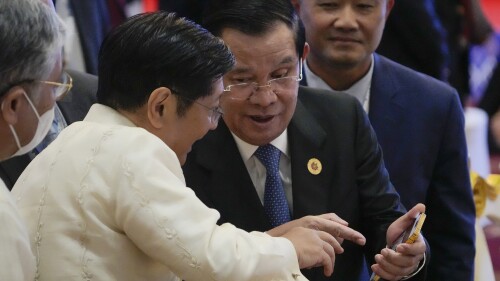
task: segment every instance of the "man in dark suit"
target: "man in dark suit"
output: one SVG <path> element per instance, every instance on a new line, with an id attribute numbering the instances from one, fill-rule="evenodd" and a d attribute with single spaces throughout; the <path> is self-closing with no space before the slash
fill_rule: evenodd
<path id="1" fill-rule="evenodd" d="M 335 7 L 317 6 L 310 0 L 293 1 L 304 24 L 306 37 L 311 49 L 305 65 L 305 74 L 308 86 L 344 92 L 354 96 L 362 102 L 382 148 L 387 169 L 404 205 L 409 208 L 417 202 L 426 202 L 427 216 L 423 231 L 432 251 L 427 280 L 472 280 L 475 254 L 475 208 L 472 196 L 467 161 L 463 114 L 457 94 L 454 89 L 435 79 L 402 66 L 374 53 L 381 38 L 385 21 L 393 5 L 394 0 L 371 1 L 369 5 L 359 6 L 357 1 L 347 0 Z"/>
<path id="2" fill-rule="evenodd" d="M 405 222 L 395 220 L 403 211 L 383 164 L 382 154 L 366 115 L 357 101 L 350 96 L 299 87 L 303 59 L 307 54 L 308 48 L 298 33 L 298 19 L 289 0 L 226 1 L 211 7 L 204 24 L 206 28 L 223 39 L 235 55 L 237 65 L 224 78 L 225 91 L 219 103 L 225 114 L 217 129 L 209 133 L 194 145 L 184 167 L 186 182 L 207 205 L 216 209 L 221 213 L 220 223 L 230 222 L 246 230 L 268 230 L 276 226 L 274 213 L 268 210 L 283 202 L 286 209 L 278 212 L 280 219 L 284 213 L 290 219 L 333 212 L 366 237 L 366 246 L 360 246 L 348 241 L 343 242 L 344 253 L 336 257 L 335 270 L 331 277 L 326 277 L 318 270 L 304 273 L 311 280 L 358 280 L 366 257 L 376 273 L 389 280 L 396 280 L 416 272 L 424 257 L 426 246 L 422 237 L 413 245 L 400 245 L 397 251 L 382 249 L 391 244 L 416 215 L 426 209 L 419 204 L 403 217 Z M 279 183 L 281 192 L 269 195 L 268 189 L 275 184 L 268 184 L 269 171 L 265 160 L 261 160 L 259 151 L 270 147 L 279 153 L 279 179 L 274 181 Z"/>
<path id="3" fill-rule="evenodd" d="M 56 112 L 60 112 L 64 125 L 58 124 L 63 127 L 77 121 L 83 120 L 92 104 L 96 102 L 97 82 L 97 77 L 93 75 L 71 70 L 65 70 L 73 78 L 73 87 L 63 99 L 57 102 L 58 111 L 57 109 Z M 0 177 L 4 182 L 8 189 L 10 190 L 26 167 L 37 153 L 36 149 L 31 153 L 9 159 L 0 163 Z"/>

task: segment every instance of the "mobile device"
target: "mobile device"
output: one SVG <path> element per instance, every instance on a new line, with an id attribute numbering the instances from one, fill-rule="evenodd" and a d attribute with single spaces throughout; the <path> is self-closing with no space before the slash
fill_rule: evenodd
<path id="1" fill-rule="evenodd" d="M 415 219 L 413 224 L 404 231 L 393 243 L 390 247 L 392 250 L 396 251 L 397 246 L 402 243 L 412 244 L 413 243 L 417 240 L 421 231 L 421 229 L 426 217 L 426 213 L 419 213 Z M 370 280 L 371 281 L 379 281 L 384 280 L 374 273 L 372 273 Z"/>

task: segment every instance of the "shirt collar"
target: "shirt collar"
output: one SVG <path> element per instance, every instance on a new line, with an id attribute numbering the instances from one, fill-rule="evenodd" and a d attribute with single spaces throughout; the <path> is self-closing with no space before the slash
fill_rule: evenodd
<path id="1" fill-rule="evenodd" d="M 371 81 L 373 73 L 374 63 L 374 57 L 372 53 L 371 60 L 371 64 L 368 72 L 358 81 L 352 85 L 349 89 L 342 91 L 338 91 L 331 88 L 325 81 L 315 74 L 309 69 L 307 61 L 304 65 L 304 70 L 306 75 L 308 87 L 330 90 L 338 93 L 341 92 L 346 93 L 357 98 L 361 104 L 364 104 L 368 96 L 370 91 Z"/>
<path id="2" fill-rule="evenodd" d="M 246 142 L 242 140 L 237 136 L 233 133 L 231 132 L 236 143 L 241 156 L 244 162 L 248 161 L 253 155 L 258 148 L 258 146 L 253 145 Z M 285 129 L 283 133 L 271 142 L 271 144 L 277 148 L 284 154 L 288 157 L 288 150 L 287 133 L 287 129 Z"/>
<path id="3" fill-rule="evenodd" d="M 84 119 L 84 121 L 91 122 L 106 124 L 114 124 L 132 127 L 137 127 L 134 123 L 126 117 L 118 112 L 118 111 L 107 106 L 100 104 L 96 103 L 92 105 Z"/>

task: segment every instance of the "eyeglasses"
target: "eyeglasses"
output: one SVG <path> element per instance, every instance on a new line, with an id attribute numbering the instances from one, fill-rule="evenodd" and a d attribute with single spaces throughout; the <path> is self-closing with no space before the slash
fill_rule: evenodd
<path id="1" fill-rule="evenodd" d="M 230 93 L 230 98 L 235 99 L 242 100 L 246 100 L 250 98 L 259 88 L 268 87 L 277 95 L 285 91 L 289 90 L 298 84 L 296 83 L 302 80 L 302 61 L 299 59 L 298 65 L 299 69 L 299 76 L 286 76 L 268 80 L 265 84 L 259 85 L 257 82 L 241 83 L 229 85 L 224 88 L 224 93 Z"/>
<path id="2" fill-rule="evenodd" d="M 36 81 L 42 83 L 49 85 L 55 86 L 54 88 L 53 95 L 55 100 L 59 100 L 63 98 L 71 89 L 73 86 L 73 80 L 71 76 L 66 72 L 63 72 L 62 77 L 62 81 L 60 82 L 46 81 Z"/>
<path id="3" fill-rule="evenodd" d="M 206 109 L 210 112 L 210 121 L 214 124 L 218 124 L 218 122 L 223 115 L 224 114 L 222 108 L 219 106 L 211 108 L 193 99 L 188 98 L 182 95 L 180 95 L 172 91 L 175 95 L 179 97 L 192 102 L 201 106 Z"/>
<path id="4" fill-rule="evenodd" d="M 37 81 L 33 79 L 27 79 L 16 82 L 11 84 L 6 87 L 5 86 L 5 90 L 1 92 L 0 96 L 2 95 L 10 89 L 15 86 L 25 83 L 31 83 L 35 82 L 42 83 L 50 85 L 55 86 L 53 93 L 53 96 L 55 100 L 59 100 L 63 98 L 71 89 L 73 86 L 73 80 L 71 76 L 67 73 L 63 71 L 62 77 L 62 81 L 60 82 L 46 81 Z"/>

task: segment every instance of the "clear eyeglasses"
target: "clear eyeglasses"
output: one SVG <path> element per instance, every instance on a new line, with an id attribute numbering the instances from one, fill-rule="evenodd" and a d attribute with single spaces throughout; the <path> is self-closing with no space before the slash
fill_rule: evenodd
<path id="1" fill-rule="evenodd" d="M 268 87 L 277 95 L 281 93 L 285 92 L 296 86 L 298 82 L 302 80 L 302 61 L 299 59 L 298 65 L 299 69 L 299 76 L 287 76 L 273 79 L 269 80 L 263 85 L 259 85 L 257 82 L 241 83 L 229 85 L 224 88 L 224 93 L 230 93 L 229 97 L 233 99 L 244 100 L 249 99 L 259 88 Z"/>
<path id="2" fill-rule="evenodd" d="M 193 99 L 188 98 L 182 95 L 177 94 L 173 91 L 171 92 L 173 92 L 179 97 L 192 102 L 196 104 L 201 106 L 206 109 L 210 112 L 210 120 L 212 123 L 213 124 L 218 124 L 218 122 L 223 115 L 224 114 L 222 109 L 220 106 L 214 107 L 209 107 Z"/>
<path id="3" fill-rule="evenodd" d="M 71 76 L 66 72 L 63 72 L 61 82 L 45 81 L 36 81 L 38 82 L 54 86 L 54 90 L 53 93 L 55 100 L 59 100 L 63 98 L 71 89 L 73 86 L 73 80 Z"/>

